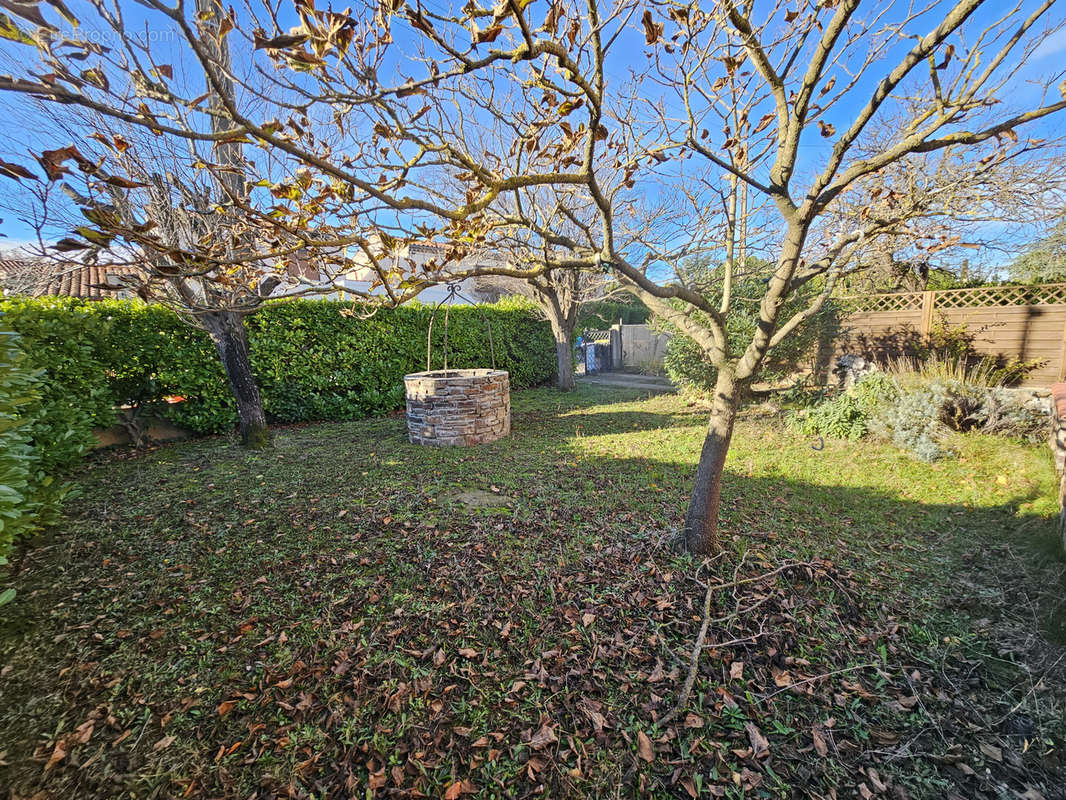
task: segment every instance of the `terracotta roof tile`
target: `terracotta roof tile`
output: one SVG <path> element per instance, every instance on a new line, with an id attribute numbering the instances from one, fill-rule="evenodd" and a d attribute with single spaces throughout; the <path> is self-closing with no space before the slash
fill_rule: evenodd
<path id="1" fill-rule="evenodd" d="M 138 271 L 134 268 L 122 267 L 118 268 L 92 265 L 70 268 L 61 268 L 56 265 L 56 272 L 51 275 L 42 275 L 31 293 L 35 296 L 73 297 L 82 299 L 97 300 L 116 297 L 119 290 L 105 288 L 109 277 L 126 278 L 136 277 Z M 0 279 L 15 274 L 25 274 L 28 266 L 33 263 L 15 259 L 0 259 Z"/>

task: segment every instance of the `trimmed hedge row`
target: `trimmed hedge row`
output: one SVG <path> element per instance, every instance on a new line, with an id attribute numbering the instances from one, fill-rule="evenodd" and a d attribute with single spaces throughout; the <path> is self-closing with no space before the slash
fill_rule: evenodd
<path id="1" fill-rule="evenodd" d="M 137 301 L 10 298 L 0 301 L 0 330 L 18 333 L 3 342 L 7 360 L 20 365 L 11 375 L 11 396 L 21 396 L 26 369 L 33 374 L 33 414 L 18 419 L 19 433 L 35 447 L 33 470 L 50 477 L 77 462 L 95 443 L 93 429 L 115 423 L 117 406 L 155 404 L 175 422 L 200 433 L 220 433 L 234 428 L 236 415 L 228 384 L 207 333 L 183 323 L 173 311 Z M 432 308 L 418 305 L 373 312 L 350 303 L 307 300 L 269 304 L 247 319 L 252 360 L 269 420 L 276 422 L 355 419 L 392 410 L 403 404 L 402 375 L 425 369 L 426 339 Z M 527 301 L 506 300 L 486 307 L 451 307 L 448 340 L 450 367 L 488 367 L 490 356 L 485 317 L 491 325 L 497 367 L 510 371 L 512 387 L 521 388 L 551 381 L 555 368 L 554 342 L 549 328 Z M 443 366 L 444 309 L 439 310 L 433 327 L 433 368 Z M 181 396 L 186 402 L 167 406 L 164 397 Z M 0 516 L 10 511 L 0 499 Z"/>
<path id="2" fill-rule="evenodd" d="M 578 332 L 589 329 L 600 330 L 609 328 L 620 321 L 624 324 L 640 324 L 648 322 L 651 314 L 650 310 L 634 296 L 627 299 L 589 301 L 581 306 L 578 315 L 576 327 Z"/>
<path id="3" fill-rule="evenodd" d="M 208 335 L 185 324 L 169 309 L 133 301 L 86 302 L 67 299 L 18 299 L 0 302 L 5 327 L 19 332 L 33 367 L 44 368 L 47 416 L 57 430 L 39 432 L 41 441 L 56 441 L 67 431 L 70 439 L 83 441 L 92 428 L 112 423 L 117 404 L 157 402 L 168 396 L 183 396 L 186 401 L 167 410 L 174 421 L 202 434 L 231 430 L 237 419 L 226 379 Z M 305 300 L 268 305 L 247 318 L 252 360 L 268 417 L 277 422 L 355 419 L 392 410 L 403 404 L 402 375 L 425 369 L 427 331 L 432 308 L 418 305 L 384 309 L 364 317 L 365 309 L 351 303 Z M 449 367 L 489 367 L 490 356 L 485 317 L 491 325 L 498 368 L 510 370 L 512 387 L 521 388 L 551 381 L 556 366 L 551 331 L 527 303 L 505 301 L 491 306 L 451 308 L 448 338 Z M 443 309 L 434 324 L 433 368 L 443 364 Z M 64 452 L 57 461 L 73 461 Z"/>
<path id="4" fill-rule="evenodd" d="M 0 330 L 0 564 L 4 563 L 3 556 L 15 540 L 31 533 L 41 525 L 53 521 L 66 490 L 65 486 L 53 480 L 43 467 L 44 450 L 33 446 L 33 430 L 42 417 L 41 387 L 43 374 L 30 366 L 28 357 L 22 349 L 18 334 L 8 330 Z M 0 606 L 10 600 L 11 590 L 0 591 Z"/>

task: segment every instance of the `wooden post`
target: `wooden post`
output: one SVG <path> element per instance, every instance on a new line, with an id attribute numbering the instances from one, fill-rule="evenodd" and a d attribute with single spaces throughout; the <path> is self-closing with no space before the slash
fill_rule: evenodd
<path id="1" fill-rule="evenodd" d="M 1050 442 L 1054 456 L 1054 463 L 1060 482 L 1060 490 L 1059 494 L 1060 510 L 1058 528 L 1064 550 L 1066 552 L 1066 383 L 1059 382 L 1051 386 L 1054 421 Z"/>
<path id="2" fill-rule="evenodd" d="M 1060 364 L 1058 372 L 1058 381 L 1061 382 L 1066 380 L 1066 325 L 1064 325 L 1063 336 L 1063 343 L 1060 358 Z"/>
<path id="3" fill-rule="evenodd" d="M 933 319 L 933 314 L 935 302 L 935 291 L 922 291 L 922 307 L 920 327 L 920 333 L 923 338 L 927 338 L 930 336 Z"/>

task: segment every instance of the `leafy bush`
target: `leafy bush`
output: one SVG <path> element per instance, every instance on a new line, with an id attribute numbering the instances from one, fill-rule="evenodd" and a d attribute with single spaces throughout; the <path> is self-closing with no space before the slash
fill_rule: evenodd
<path id="1" fill-rule="evenodd" d="M 990 386 L 941 377 L 927 378 L 920 373 L 895 374 L 873 373 L 863 377 L 846 391 L 791 413 L 786 422 L 801 434 L 853 440 L 872 433 L 886 439 L 924 461 L 935 461 L 953 454 L 944 443 L 947 433 L 976 431 L 1036 442 L 1046 438 L 1051 418 L 1049 405 L 1045 399 L 1027 397 L 1025 393 L 1000 386 Z"/>
<path id="2" fill-rule="evenodd" d="M 789 425 L 805 436 L 821 436 L 840 439 L 855 440 L 863 437 L 868 431 L 870 421 L 880 405 L 894 397 L 898 392 L 898 388 L 894 382 L 882 373 L 873 373 L 863 377 L 847 390 L 833 397 L 792 413 L 788 419 Z"/>
<path id="3" fill-rule="evenodd" d="M 838 330 L 838 315 L 832 303 L 827 303 L 820 312 L 802 325 L 767 354 L 761 373 L 765 377 L 778 377 L 795 373 L 808 360 L 812 363 L 819 344 L 831 341 Z M 664 366 L 669 377 L 679 387 L 700 392 L 711 391 L 717 378 L 716 370 L 702 349 L 696 342 L 668 324 L 660 322 L 662 328 L 671 334 L 664 357 Z M 742 353 L 754 335 L 759 315 L 759 302 L 766 289 L 764 282 L 758 279 L 748 279 L 737 283 L 733 288 L 734 301 L 726 320 L 730 352 Z M 816 287 L 805 288 L 789 297 L 781 311 L 781 319 L 786 320 L 809 304 L 817 292 Z M 715 304 L 721 299 L 712 292 L 706 296 Z M 692 315 L 699 321 L 701 314 Z"/>
<path id="4" fill-rule="evenodd" d="M 920 460 L 932 462 L 949 455 L 950 451 L 940 444 L 944 428 L 941 416 L 951 397 L 945 385 L 938 381 L 925 385 L 920 385 L 899 394 L 892 403 L 885 404 L 870 420 L 870 431 L 892 441 L 900 449 L 908 450 Z"/>
<path id="5" fill-rule="evenodd" d="M 576 326 L 578 332 L 589 329 L 598 330 L 607 329 L 620 321 L 624 324 L 639 324 L 646 323 L 650 317 L 650 310 L 636 297 L 629 296 L 613 300 L 604 300 L 594 301 L 583 304 L 579 310 Z"/>
<path id="6" fill-rule="evenodd" d="M 42 448 L 34 448 L 33 431 L 39 427 L 43 416 L 41 391 L 43 371 L 32 367 L 20 346 L 18 334 L 8 331 L 0 331 L 0 558 L 4 555 L 15 541 L 32 533 L 42 524 L 52 521 L 66 487 L 55 483 L 41 466 L 46 456 Z"/>
<path id="7" fill-rule="evenodd" d="M 116 405 L 140 406 L 159 402 L 166 396 L 181 396 L 185 401 L 166 408 L 172 420 L 200 433 L 219 433 L 233 428 L 237 417 L 228 385 L 210 338 L 163 307 L 116 300 L 98 302 L 17 299 L 0 302 L 10 326 L 22 333 L 32 365 L 47 370 L 42 386 L 46 419 L 34 429 L 34 439 L 56 455 L 47 466 L 50 473 L 77 460 L 93 442 L 92 428 L 113 423 Z M 268 417 L 281 422 L 354 419 L 392 410 L 403 403 L 402 375 L 425 369 L 427 331 L 432 307 L 416 305 L 370 312 L 350 303 L 308 300 L 270 304 L 247 319 L 252 360 Z M 491 326 L 497 366 L 510 372 L 512 387 L 520 388 L 550 381 L 555 371 L 554 343 L 547 323 L 538 319 L 526 304 L 506 301 L 484 307 L 455 306 L 449 311 L 449 367 L 483 367 L 491 365 L 486 319 Z M 433 368 L 442 367 L 444 348 L 443 310 L 438 311 L 433 331 Z"/>
<path id="8" fill-rule="evenodd" d="M 354 419 L 389 411 L 403 404 L 403 375 L 426 369 L 427 335 L 432 306 L 417 306 L 379 310 L 367 317 L 363 308 L 345 316 L 339 312 L 348 305 L 307 300 L 272 305 L 249 319 L 249 335 L 253 362 L 268 415 L 285 422 L 315 419 Z M 497 368 L 509 370 L 512 387 L 532 386 L 552 379 L 555 367 L 554 346 L 549 327 L 522 305 L 505 301 L 490 307 L 455 306 L 449 310 L 448 365 L 455 368 L 488 367 L 491 361 L 487 323 L 491 328 Z M 432 368 L 444 367 L 443 310 L 438 310 L 433 329 Z"/>
<path id="9" fill-rule="evenodd" d="M 27 428 L 39 454 L 41 469 L 50 476 L 77 462 L 95 443 L 94 428 L 112 424 L 115 419 L 115 399 L 110 384 L 105 353 L 110 335 L 109 320 L 87 303 L 75 300 L 50 298 L 40 299 L 17 298 L 0 302 L 4 327 L 18 332 L 29 368 L 44 371 L 39 386 L 40 406 Z"/>

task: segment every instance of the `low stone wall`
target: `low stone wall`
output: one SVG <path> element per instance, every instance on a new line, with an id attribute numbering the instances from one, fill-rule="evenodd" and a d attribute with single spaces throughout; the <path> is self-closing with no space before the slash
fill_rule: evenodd
<path id="1" fill-rule="evenodd" d="M 492 442 L 510 434 L 509 372 L 500 370 L 480 369 L 444 370 L 410 374 L 404 377 L 409 438 L 412 443 L 433 446 L 459 445 L 466 446 Z"/>

